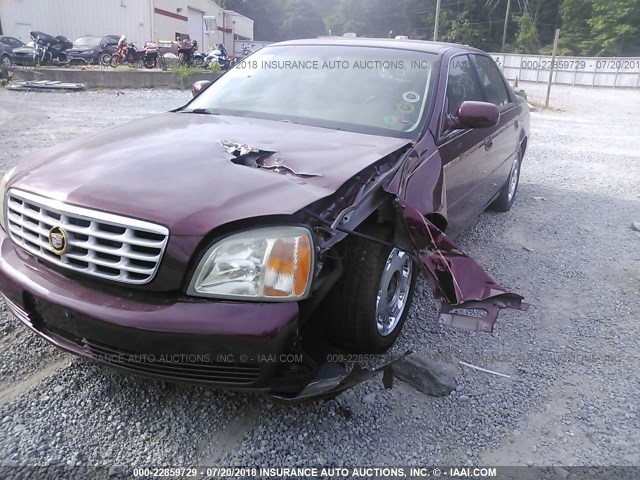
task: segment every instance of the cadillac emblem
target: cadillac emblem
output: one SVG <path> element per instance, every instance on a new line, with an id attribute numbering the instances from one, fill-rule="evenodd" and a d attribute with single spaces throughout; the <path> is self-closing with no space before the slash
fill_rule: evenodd
<path id="1" fill-rule="evenodd" d="M 58 255 L 63 255 L 67 251 L 68 245 L 67 236 L 65 232 L 61 227 L 56 226 L 49 229 L 48 239 L 54 253 Z"/>

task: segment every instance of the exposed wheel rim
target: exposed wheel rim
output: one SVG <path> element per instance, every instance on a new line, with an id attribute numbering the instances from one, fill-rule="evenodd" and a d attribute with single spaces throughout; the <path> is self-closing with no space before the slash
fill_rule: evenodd
<path id="1" fill-rule="evenodd" d="M 11 65 L 11 59 L 7 56 L 3 56 L 2 59 L 2 64 L 6 66 L 6 67 L 10 67 Z"/>
<path id="2" fill-rule="evenodd" d="M 382 336 L 387 336 L 394 332 L 399 323 L 408 302 L 413 267 L 411 258 L 407 253 L 395 248 L 389 253 L 380 281 L 376 302 L 376 326 L 378 333 Z"/>
<path id="3" fill-rule="evenodd" d="M 509 202 L 513 199 L 517 186 L 519 177 L 520 165 L 520 159 L 517 157 L 513 164 L 509 180 L 508 196 L 507 199 Z"/>

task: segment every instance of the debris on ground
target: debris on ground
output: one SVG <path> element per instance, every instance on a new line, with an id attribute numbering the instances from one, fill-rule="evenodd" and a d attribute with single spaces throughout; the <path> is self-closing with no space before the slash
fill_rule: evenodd
<path id="1" fill-rule="evenodd" d="M 394 376 L 399 379 L 411 385 L 419 391 L 428 395 L 437 397 L 449 395 L 457 386 L 455 379 L 457 373 L 457 369 L 454 365 L 429 359 L 413 354 L 405 358 L 404 361 L 398 362 L 393 366 Z"/>
<path id="2" fill-rule="evenodd" d="M 459 364 L 466 366 L 475 370 L 480 371 L 498 376 L 506 378 L 511 378 L 510 375 L 505 374 L 501 373 L 491 370 L 480 367 L 466 362 L 460 361 L 459 360 Z"/>
<path id="3" fill-rule="evenodd" d="M 32 91 L 56 91 L 65 90 L 78 91 L 85 90 L 86 86 L 81 83 L 73 83 L 54 81 L 40 80 L 42 81 L 13 81 L 8 84 L 6 88 L 9 90 Z"/>

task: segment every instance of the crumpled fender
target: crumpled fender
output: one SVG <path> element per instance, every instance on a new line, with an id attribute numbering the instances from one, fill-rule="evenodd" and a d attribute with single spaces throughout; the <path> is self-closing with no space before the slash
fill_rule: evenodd
<path id="1" fill-rule="evenodd" d="M 418 211 L 397 197 L 394 201 L 398 212 L 404 220 L 407 231 L 415 248 L 415 252 L 426 278 L 436 297 L 442 300 L 440 316 L 440 323 L 469 330 L 491 332 L 501 308 L 511 308 L 526 311 L 530 305 L 523 302 L 523 297 L 510 291 L 490 278 L 482 268 L 439 229 Z M 454 311 L 462 309 L 482 310 L 486 313 L 483 317 L 461 314 Z"/>

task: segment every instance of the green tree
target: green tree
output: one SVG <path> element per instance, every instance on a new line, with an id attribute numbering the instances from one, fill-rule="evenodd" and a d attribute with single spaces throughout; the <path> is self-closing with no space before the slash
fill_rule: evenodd
<path id="1" fill-rule="evenodd" d="M 354 31 L 358 36 L 382 37 L 406 34 L 412 38 L 431 40 L 433 33 L 436 0 L 217 0 L 226 7 L 254 19 L 254 32 L 256 40 L 275 41 L 285 39 L 314 37 L 331 31 L 335 36 Z M 640 0 L 512 0 L 508 21 L 507 50 L 550 53 L 556 26 L 561 28 L 559 53 L 563 54 L 640 55 Z M 442 2 L 438 39 L 466 44 L 489 51 L 497 51 L 501 46 L 507 0 L 446 0 Z"/>
<path id="2" fill-rule="evenodd" d="M 590 42 L 591 30 L 588 21 L 592 13 L 591 1 L 577 0 L 563 0 L 560 6 L 559 12 L 561 20 L 561 33 L 559 41 L 559 48 L 561 52 L 576 55 L 586 54 L 591 48 Z"/>
<path id="3" fill-rule="evenodd" d="M 535 28 L 533 21 L 528 13 L 524 13 L 524 14 L 516 18 L 518 25 L 518 31 L 517 31 L 515 44 L 517 53 L 537 53 L 538 49 L 538 41 Z"/>
<path id="4" fill-rule="evenodd" d="M 233 10 L 254 20 L 254 37 L 256 40 L 269 41 L 276 41 L 281 40 L 281 27 L 283 16 L 284 1 L 280 0 L 219 0 L 220 5 L 227 9 Z"/>
<path id="5" fill-rule="evenodd" d="M 640 50 L 640 0 L 617 0 L 613 2 L 609 0 L 592 0 L 593 16 L 587 21 L 591 27 L 593 36 L 592 51 L 599 55 L 630 55 L 637 54 Z"/>
<path id="6" fill-rule="evenodd" d="M 280 38 L 286 39 L 307 38 L 316 37 L 320 35 L 326 34 L 326 28 L 322 18 L 315 8 L 311 0 L 288 0 L 284 6 L 284 13 L 280 30 Z"/>

